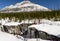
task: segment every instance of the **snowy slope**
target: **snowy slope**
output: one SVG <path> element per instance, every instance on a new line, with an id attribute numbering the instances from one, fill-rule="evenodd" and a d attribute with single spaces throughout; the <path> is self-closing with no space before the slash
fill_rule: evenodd
<path id="1" fill-rule="evenodd" d="M 18 38 L 14 36 L 7 33 L 1 32 L 0 30 L 0 41 L 20 41 L 17 39 Z"/>
<path id="2" fill-rule="evenodd" d="M 6 7 L 2 9 L 2 11 L 7 12 L 22 12 L 27 11 L 25 12 L 34 11 L 52 11 L 47 8 L 43 6 L 36 4 L 33 3 L 29 1 L 23 1 L 19 3 L 17 3 L 14 5 L 6 6 Z"/>
<path id="3" fill-rule="evenodd" d="M 52 25 L 46 24 L 36 24 L 38 25 L 33 25 L 29 26 L 29 28 L 33 27 L 40 31 L 43 31 L 47 33 L 55 36 L 60 37 L 60 26 L 56 25 Z"/>

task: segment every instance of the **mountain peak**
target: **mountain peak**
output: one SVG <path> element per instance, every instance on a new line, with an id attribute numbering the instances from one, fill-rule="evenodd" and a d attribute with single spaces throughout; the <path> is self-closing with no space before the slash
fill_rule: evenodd
<path id="1" fill-rule="evenodd" d="M 14 5 L 20 5 L 32 3 L 29 1 L 23 1 Z"/>
<path id="2" fill-rule="evenodd" d="M 37 11 L 51 11 L 49 9 L 43 6 L 36 4 L 33 3 L 28 0 L 25 0 L 19 3 L 17 3 L 14 5 L 6 6 L 6 7 L 2 9 L 2 11 L 7 12 L 24 12 Z"/>

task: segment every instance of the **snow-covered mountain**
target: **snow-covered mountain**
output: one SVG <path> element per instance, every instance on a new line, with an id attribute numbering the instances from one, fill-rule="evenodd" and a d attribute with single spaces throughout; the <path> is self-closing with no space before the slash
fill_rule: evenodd
<path id="1" fill-rule="evenodd" d="M 23 1 L 19 3 L 17 3 L 14 5 L 7 6 L 2 9 L 1 12 L 23 12 L 36 11 L 51 11 L 51 10 L 43 6 L 36 4 L 33 3 L 27 0 Z"/>

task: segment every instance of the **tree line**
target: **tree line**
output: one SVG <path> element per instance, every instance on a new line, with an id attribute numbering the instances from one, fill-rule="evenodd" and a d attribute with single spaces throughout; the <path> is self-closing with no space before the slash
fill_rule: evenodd
<path id="1" fill-rule="evenodd" d="M 60 10 L 56 11 L 38 11 L 30 12 L 26 12 L 14 13 L 0 13 L 0 19 L 3 18 L 9 17 L 11 20 L 12 17 L 16 17 L 15 18 L 20 20 L 27 19 L 33 19 L 37 18 L 38 19 L 47 18 L 48 19 L 55 18 L 56 21 L 58 17 L 59 19 L 60 17 Z"/>

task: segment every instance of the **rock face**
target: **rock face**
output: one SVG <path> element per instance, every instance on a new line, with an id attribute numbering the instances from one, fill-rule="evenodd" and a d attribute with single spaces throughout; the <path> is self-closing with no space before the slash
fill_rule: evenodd
<path id="1" fill-rule="evenodd" d="M 51 35 L 43 31 L 39 31 L 35 29 L 30 29 L 32 28 L 29 29 L 22 34 L 23 37 L 28 38 L 39 38 L 45 40 L 51 40 L 56 41 L 60 41 L 60 38 L 53 35 Z"/>
<path id="2" fill-rule="evenodd" d="M 26 0 L 24 1 L 23 1 L 19 3 L 17 3 L 14 5 L 7 6 L 0 11 L 3 12 L 24 12 L 37 11 L 52 11 L 47 8 L 43 6 L 36 4 L 33 3 L 27 0 Z"/>

